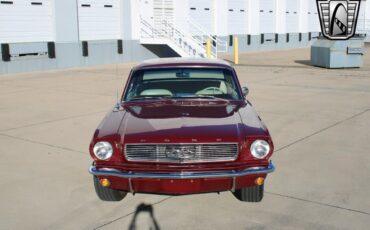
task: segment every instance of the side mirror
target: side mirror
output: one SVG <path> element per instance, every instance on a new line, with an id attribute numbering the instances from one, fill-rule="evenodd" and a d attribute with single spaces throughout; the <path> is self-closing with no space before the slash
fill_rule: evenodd
<path id="1" fill-rule="evenodd" d="M 245 97 L 249 94 L 249 90 L 248 87 L 242 87 L 242 92 Z"/>

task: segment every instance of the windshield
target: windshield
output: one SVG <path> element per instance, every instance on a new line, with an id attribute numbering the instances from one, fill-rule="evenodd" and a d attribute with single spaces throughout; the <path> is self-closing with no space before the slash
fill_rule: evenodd
<path id="1" fill-rule="evenodd" d="M 237 89 L 237 85 L 231 71 L 224 69 L 207 69 L 177 68 L 175 69 L 144 70 L 135 72 L 131 78 L 124 99 L 126 101 L 171 98 L 189 99 L 196 98 L 212 99 L 240 100 L 240 96 Z"/>

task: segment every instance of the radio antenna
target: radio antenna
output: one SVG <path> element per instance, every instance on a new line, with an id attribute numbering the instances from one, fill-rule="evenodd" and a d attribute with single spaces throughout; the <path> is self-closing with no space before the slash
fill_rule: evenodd
<path id="1" fill-rule="evenodd" d="M 119 111 L 121 104 L 120 106 L 119 94 L 119 90 L 118 85 L 120 84 L 116 84 L 116 104 L 114 108 L 114 111 Z M 117 62 L 115 66 L 116 78 L 117 78 L 116 81 L 120 80 L 119 79 L 118 67 L 118 63 Z"/>

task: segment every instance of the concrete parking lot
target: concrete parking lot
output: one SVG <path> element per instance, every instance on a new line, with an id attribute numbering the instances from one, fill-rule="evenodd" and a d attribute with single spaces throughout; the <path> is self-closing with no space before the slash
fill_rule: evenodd
<path id="1" fill-rule="evenodd" d="M 364 66 L 360 69 L 329 70 L 309 66 L 309 49 L 303 49 L 244 54 L 240 58 L 241 64 L 236 67 L 241 82 L 250 88 L 249 98 L 269 128 L 275 143 L 276 150 L 273 159 L 278 169 L 266 180 L 265 197 L 262 203 L 255 204 L 238 202 L 230 192 L 175 197 L 151 195 L 129 195 L 121 203 L 106 203 L 99 200 L 95 194 L 91 177 L 86 170 L 91 162 L 88 152 L 88 145 L 94 130 L 103 117 L 115 105 L 117 90 L 121 92 L 132 64 L 110 65 L 96 67 L 0 76 L 0 229 L 128 229 L 133 220 L 136 208 L 142 203 L 152 204 L 155 219 L 161 229 L 370 229 L 370 67 L 369 46 Z M 147 229 L 152 219 L 148 214 L 139 214 L 137 221 L 138 229 Z"/>

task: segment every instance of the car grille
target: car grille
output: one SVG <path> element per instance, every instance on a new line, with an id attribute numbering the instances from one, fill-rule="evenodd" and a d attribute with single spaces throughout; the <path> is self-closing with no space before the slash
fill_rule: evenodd
<path id="1" fill-rule="evenodd" d="M 125 156 L 128 161 L 137 162 L 176 162 L 185 163 L 208 162 L 233 161 L 237 159 L 238 155 L 238 144 L 234 143 L 222 143 L 218 144 L 126 144 L 124 152 Z"/>

